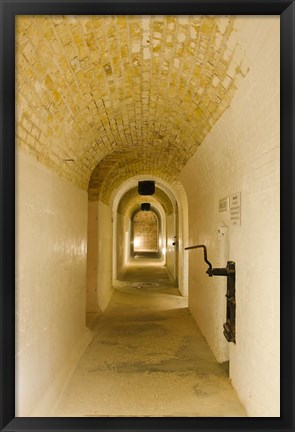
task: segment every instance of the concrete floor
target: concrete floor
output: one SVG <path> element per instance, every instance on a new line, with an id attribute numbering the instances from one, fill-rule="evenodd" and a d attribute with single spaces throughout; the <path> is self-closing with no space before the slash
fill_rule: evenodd
<path id="1" fill-rule="evenodd" d="M 93 339 L 80 360 L 59 403 L 54 416 L 79 417 L 126 416 L 229 417 L 242 417 L 246 414 L 228 379 L 227 365 L 218 364 L 190 314 L 187 307 L 187 298 L 183 298 L 168 277 L 165 268 L 156 260 L 148 261 L 138 256 L 130 265 L 112 298 L 108 309 L 92 323 Z"/>

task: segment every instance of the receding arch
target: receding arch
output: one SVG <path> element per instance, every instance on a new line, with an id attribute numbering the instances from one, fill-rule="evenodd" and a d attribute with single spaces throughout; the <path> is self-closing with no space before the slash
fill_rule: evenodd
<path id="1" fill-rule="evenodd" d="M 168 196 L 160 189 L 157 186 L 155 196 L 140 196 L 137 191 L 137 187 L 132 187 L 123 194 L 117 204 L 113 209 L 113 282 L 116 286 L 118 276 L 122 271 L 130 258 L 133 254 L 133 233 L 132 219 L 141 209 L 141 203 L 146 202 L 150 203 L 150 210 L 156 214 L 158 219 L 159 237 L 160 242 L 158 246 L 159 257 L 165 265 L 166 263 L 166 231 L 167 209 L 171 210 L 173 206 Z M 158 201 L 156 197 L 160 199 Z M 166 203 L 166 209 L 164 206 Z"/>
<path id="2" fill-rule="evenodd" d="M 138 210 L 133 214 L 131 219 L 132 227 L 133 252 L 159 252 L 159 243 L 158 239 L 159 231 L 159 221 L 157 215 L 152 209 L 148 211 Z"/>
<path id="3" fill-rule="evenodd" d="M 171 184 L 160 177 L 152 175 L 146 176 L 142 174 L 130 178 L 123 182 L 121 184 L 111 195 L 110 200 L 112 206 L 113 224 L 113 233 L 116 225 L 117 215 L 117 210 L 121 199 L 125 193 L 134 188 L 136 188 L 138 181 L 147 179 L 154 180 L 157 187 L 165 192 L 173 204 L 174 212 L 177 216 L 178 232 L 177 244 L 178 248 L 177 271 L 179 292 L 186 297 L 188 294 L 188 259 L 187 254 L 184 254 L 184 245 L 187 244 L 188 238 L 188 210 L 186 193 L 180 181 L 173 181 Z M 114 233 L 113 238 L 113 248 L 115 248 L 116 238 Z M 116 273 L 113 265 L 113 275 Z M 170 239 L 171 246 L 174 239 Z"/>

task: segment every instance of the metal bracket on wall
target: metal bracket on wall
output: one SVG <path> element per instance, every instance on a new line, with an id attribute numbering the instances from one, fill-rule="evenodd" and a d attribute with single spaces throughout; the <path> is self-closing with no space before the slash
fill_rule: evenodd
<path id="1" fill-rule="evenodd" d="M 205 245 L 198 245 L 194 246 L 186 247 L 185 250 L 189 250 L 193 249 L 202 248 L 204 253 L 204 260 L 209 266 L 206 272 L 209 277 L 216 276 L 227 276 L 227 290 L 226 297 L 227 301 L 226 310 L 226 321 L 223 326 L 223 333 L 227 341 L 236 343 L 235 330 L 236 303 L 235 298 L 235 262 L 231 261 L 227 261 L 227 266 L 224 268 L 213 268 L 207 257 L 207 250 Z"/>

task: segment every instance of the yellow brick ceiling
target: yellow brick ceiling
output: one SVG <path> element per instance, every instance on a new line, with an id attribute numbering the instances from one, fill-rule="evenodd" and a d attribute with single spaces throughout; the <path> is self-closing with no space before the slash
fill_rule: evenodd
<path id="1" fill-rule="evenodd" d="M 155 188 L 155 192 L 153 195 L 143 196 L 139 195 L 136 187 L 129 190 L 122 198 L 118 207 L 118 212 L 124 215 L 130 216 L 133 211 L 140 209 L 140 203 L 145 202 L 151 203 L 151 205 L 159 203 L 161 204 L 166 214 L 171 214 L 173 211 L 173 205 L 170 199 L 166 193 L 161 189 L 157 187 Z"/>
<path id="2" fill-rule="evenodd" d="M 228 107 L 235 92 L 241 69 L 231 38 L 234 27 L 234 17 L 160 16 L 21 16 L 16 18 L 16 90 L 17 96 L 16 117 L 17 123 L 16 132 L 18 145 L 35 156 L 38 160 L 78 186 L 89 191 L 90 199 L 101 198 L 107 202 L 112 192 L 123 180 L 139 174 L 156 175 L 168 181 L 175 181 L 181 170 L 196 150 L 217 120 Z"/>

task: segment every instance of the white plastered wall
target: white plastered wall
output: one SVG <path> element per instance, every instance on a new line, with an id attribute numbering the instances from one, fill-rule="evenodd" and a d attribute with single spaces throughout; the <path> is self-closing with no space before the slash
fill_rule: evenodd
<path id="1" fill-rule="evenodd" d="M 176 241 L 175 236 L 176 232 L 175 223 L 175 215 L 176 214 L 172 213 L 168 215 L 167 216 L 167 239 L 166 248 L 167 264 L 167 268 L 171 276 L 175 279 L 176 279 L 176 273 L 175 252 L 175 248 L 176 246 L 172 244 Z"/>
<path id="2" fill-rule="evenodd" d="M 107 307 L 113 292 L 112 281 L 112 237 L 113 239 L 112 226 L 113 222 L 112 217 L 112 211 L 110 207 L 99 200 L 94 202 L 89 201 L 88 206 L 88 224 L 89 228 L 88 233 L 88 263 L 93 266 L 88 268 L 87 277 L 87 312 L 96 312 L 95 308 L 102 313 Z"/>
<path id="3" fill-rule="evenodd" d="M 98 260 L 98 249 L 99 245 L 98 226 L 98 201 L 88 201 L 88 215 L 87 238 L 87 284 L 86 307 L 87 313 L 92 313 L 96 314 L 99 312 L 97 288 L 98 282 L 97 278 Z"/>
<path id="4" fill-rule="evenodd" d="M 189 307 L 211 348 L 219 361 L 227 360 L 229 351 L 231 381 L 250 416 L 280 416 L 279 310 L 280 306 L 279 263 L 280 259 L 279 238 L 279 122 L 280 115 L 279 76 L 279 50 L 280 36 L 279 17 L 266 16 L 262 17 L 238 17 L 236 21 L 237 37 L 246 54 L 246 61 L 250 70 L 238 85 L 238 89 L 230 107 L 219 120 L 182 172 L 180 178 L 186 190 L 189 204 L 189 238 L 191 244 L 205 244 L 208 248 L 208 257 L 215 267 L 226 265 L 225 258 L 236 261 L 236 299 L 237 305 L 236 328 L 236 344 L 226 342 L 222 333 L 222 325 L 225 320 L 225 279 L 217 277 L 210 278 L 205 274 L 206 268 L 201 250 L 190 252 L 189 281 Z M 218 213 L 218 200 L 241 191 L 241 226 L 231 226 L 227 213 Z M 228 225 L 228 244 L 219 241 L 218 228 L 223 225 Z"/>
<path id="5" fill-rule="evenodd" d="M 86 254 L 87 226 L 87 193 L 77 188 L 67 181 L 59 177 L 23 151 L 17 149 L 16 162 L 16 377 L 16 416 L 50 416 L 58 397 L 66 384 L 83 351 L 91 339 L 90 333 L 85 326 Z"/>
<path id="6" fill-rule="evenodd" d="M 114 229 L 116 232 L 117 239 L 116 246 L 117 251 L 114 255 L 113 259 L 115 259 L 117 263 L 117 272 L 115 278 L 121 274 L 128 260 L 130 252 L 130 225 L 129 220 L 130 220 L 127 216 L 117 213 L 114 219 Z"/>

